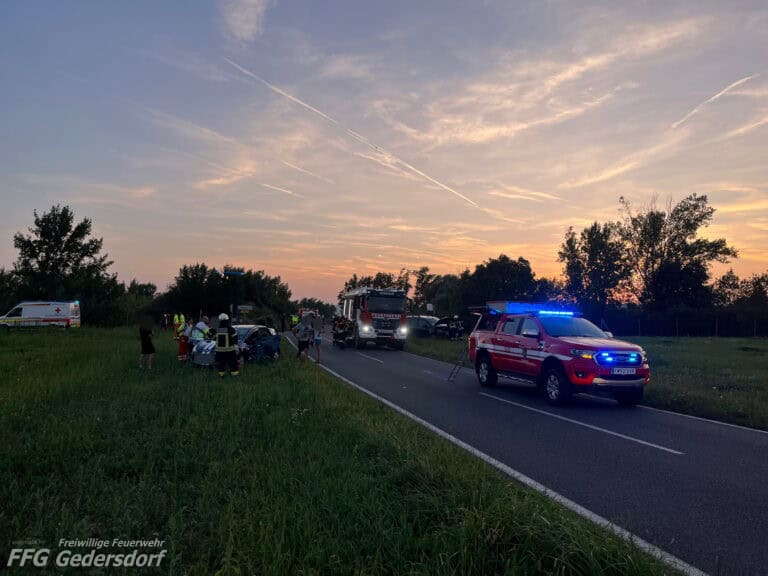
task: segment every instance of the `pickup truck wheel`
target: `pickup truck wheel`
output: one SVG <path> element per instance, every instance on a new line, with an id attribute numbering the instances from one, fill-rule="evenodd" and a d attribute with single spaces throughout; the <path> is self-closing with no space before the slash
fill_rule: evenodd
<path id="1" fill-rule="evenodd" d="M 571 385 L 566 376 L 560 368 L 551 368 L 545 373 L 544 382 L 544 391 L 548 401 L 553 404 L 564 404 L 570 401 L 572 393 Z"/>
<path id="2" fill-rule="evenodd" d="M 494 369 L 488 356 L 483 355 L 477 362 L 476 369 L 479 383 L 483 387 L 492 387 L 496 385 L 498 377 L 496 370 Z"/>
<path id="3" fill-rule="evenodd" d="M 614 394 L 615 399 L 623 406 L 634 406 L 641 402 L 643 398 L 643 389 L 637 389 L 639 390 L 619 391 Z"/>

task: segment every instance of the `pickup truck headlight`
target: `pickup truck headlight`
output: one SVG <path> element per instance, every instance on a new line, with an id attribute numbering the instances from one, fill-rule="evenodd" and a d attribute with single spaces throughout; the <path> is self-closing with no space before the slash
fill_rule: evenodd
<path id="1" fill-rule="evenodd" d="M 407 326 L 400 326 L 399 328 L 399 332 L 401 335 L 405 335 L 408 333 L 408 329 Z"/>
<path id="2" fill-rule="evenodd" d="M 575 349 L 570 349 L 570 353 L 573 357 L 587 359 L 594 359 L 594 351 L 589 350 Z"/>
<path id="3" fill-rule="evenodd" d="M 369 325 L 363 325 L 361 329 L 363 331 L 361 332 L 367 333 L 371 331 L 372 329 L 373 328 Z"/>

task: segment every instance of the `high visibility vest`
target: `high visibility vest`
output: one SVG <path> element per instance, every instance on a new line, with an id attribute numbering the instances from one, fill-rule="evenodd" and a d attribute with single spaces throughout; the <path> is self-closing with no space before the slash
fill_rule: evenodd
<path id="1" fill-rule="evenodd" d="M 178 314 L 174 314 L 173 317 L 173 321 L 174 325 L 178 325 L 179 323 L 179 316 Z"/>
<path id="2" fill-rule="evenodd" d="M 182 324 L 186 323 L 185 322 L 185 318 L 184 314 L 180 314 L 179 317 L 179 322 Z"/>
<path id="3" fill-rule="evenodd" d="M 184 333 L 186 328 L 186 325 L 184 324 L 179 324 L 177 328 L 177 334 L 180 338 Z"/>
<path id="4" fill-rule="evenodd" d="M 216 332 L 216 352 L 226 352 L 237 351 L 237 344 L 238 340 L 236 331 L 235 331 L 229 327 L 225 328 L 219 328 Z"/>

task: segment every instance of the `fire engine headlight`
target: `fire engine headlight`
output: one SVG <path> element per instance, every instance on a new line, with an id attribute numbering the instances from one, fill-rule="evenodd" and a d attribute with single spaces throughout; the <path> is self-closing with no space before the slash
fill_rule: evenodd
<path id="1" fill-rule="evenodd" d="M 370 325 L 363 325 L 362 328 L 362 332 L 368 333 L 369 332 L 373 329 L 372 328 Z"/>
<path id="2" fill-rule="evenodd" d="M 399 328 L 399 332 L 401 335 L 405 335 L 408 333 L 408 329 L 407 326 L 400 326 Z"/>
<path id="3" fill-rule="evenodd" d="M 590 350 L 574 349 L 570 349 L 570 353 L 573 357 L 587 359 L 593 359 L 594 355 L 594 352 Z"/>

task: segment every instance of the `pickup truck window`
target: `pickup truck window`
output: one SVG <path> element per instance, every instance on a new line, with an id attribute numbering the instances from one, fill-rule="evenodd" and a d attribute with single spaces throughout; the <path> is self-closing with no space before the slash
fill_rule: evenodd
<path id="1" fill-rule="evenodd" d="M 523 323 L 521 333 L 526 330 L 534 331 L 537 332 L 541 332 L 538 326 L 534 320 L 530 318 L 526 318 Z"/>
<path id="2" fill-rule="evenodd" d="M 476 330 L 489 331 L 495 331 L 499 322 L 498 317 L 489 315 L 483 315 L 479 321 Z"/>
<path id="3" fill-rule="evenodd" d="M 584 318 L 568 317 L 541 317 L 540 320 L 544 328 L 549 335 L 553 337 L 586 337 L 607 338 L 606 334 L 596 326 Z"/>
<path id="4" fill-rule="evenodd" d="M 502 332 L 507 335 L 513 335 L 517 334 L 521 318 L 510 318 L 505 322 L 503 327 Z"/>

